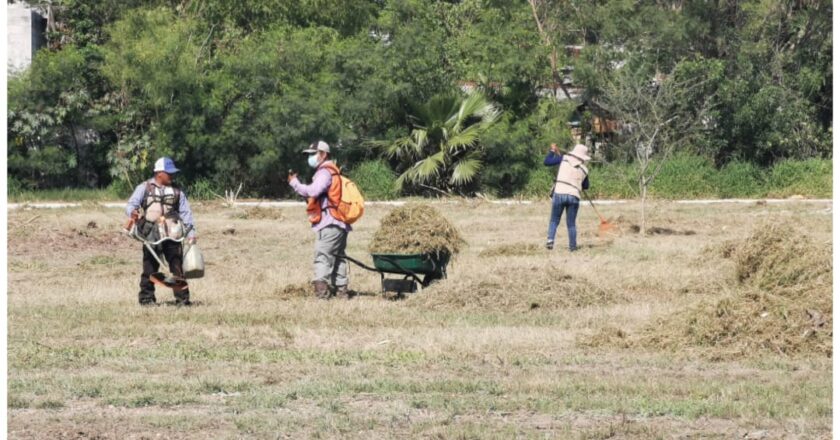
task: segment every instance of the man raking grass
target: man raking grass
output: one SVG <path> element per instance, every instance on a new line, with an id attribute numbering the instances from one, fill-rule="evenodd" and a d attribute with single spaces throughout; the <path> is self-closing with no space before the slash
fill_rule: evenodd
<path id="1" fill-rule="evenodd" d="M 581 192 L 589 188 L 588 169 L 585 165 L 592 159 L 588 154 L 588 148 L 580 142 L 580 133 L 572 133 L 577 143 L 570 153 L 561 154 L 556 144 L 552 144 L 549 152 L 544 161 L 545 166 L 560 166 L 552 190 L 552 208 L 550 216 L 546 245 L 547 249 L 552 250 L 558 225 L 564 211 L 566 212 L 566 221 L 570 251 L 577 251 L 576 228 L 576 220 Z"/>

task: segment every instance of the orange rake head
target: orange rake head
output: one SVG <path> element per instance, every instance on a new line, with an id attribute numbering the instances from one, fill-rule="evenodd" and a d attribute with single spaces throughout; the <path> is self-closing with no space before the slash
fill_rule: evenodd
<path id="1" fill-rule="evenodd" d="M 616 225 L 609 222 L 601 217 L 599 227 L 599 238 L 604 238 L 611 233 L 618 232 L 618 229 Z"/>

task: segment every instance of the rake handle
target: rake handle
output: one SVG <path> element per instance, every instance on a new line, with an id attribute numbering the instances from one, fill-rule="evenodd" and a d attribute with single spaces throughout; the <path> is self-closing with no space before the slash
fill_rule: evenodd
<path id="1" fill-rule="evenodd" d="M 602 223 L 606 223 L 606 221 L 600 213 L 595 206 L 593 201 L 591 199 L 588 194 L 585 190 L 581 190 L 585 197 L 592 207 L 596 214 L 599 218 L 601 222 Z"/>

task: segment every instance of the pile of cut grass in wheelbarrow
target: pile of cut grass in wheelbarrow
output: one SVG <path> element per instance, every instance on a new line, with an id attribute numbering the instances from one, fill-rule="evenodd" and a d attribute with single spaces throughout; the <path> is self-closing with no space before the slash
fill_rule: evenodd
<path id="1" fill-rule="evenodd" d="M 457 254 L 465 243 L 459 231 L 437 210 L 429 205 L 413 203 L 393 209 L 390 213 L 381 220 L 380 225 L 372 240 L 369 250 L 372 254 L 434 254 L 447 253 L 453 256 Z"/>

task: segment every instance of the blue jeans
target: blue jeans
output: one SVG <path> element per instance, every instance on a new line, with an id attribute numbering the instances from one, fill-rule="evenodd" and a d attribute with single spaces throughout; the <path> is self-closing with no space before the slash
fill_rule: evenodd
<path id="1" fill-rule="evenodd" d="M 563 194 L 554 194 L 553 197 L 547 240 L 553 242 L 556 234 L 556 231 L 565 208 L 567 213 L 566 222 L 569 240 L 569 250 L 576 250 L 576 218 L 579 206 L 579 199 L 575 196 Z"/>

